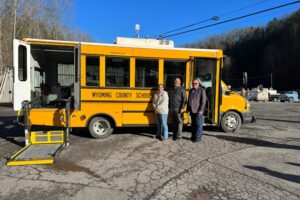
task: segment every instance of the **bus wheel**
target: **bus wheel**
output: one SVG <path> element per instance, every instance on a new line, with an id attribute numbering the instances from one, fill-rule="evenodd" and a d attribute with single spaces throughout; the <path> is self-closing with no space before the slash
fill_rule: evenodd
<path id="1" fill-rule="evenodd" d="M 228 133 L 231 132 L 231 133 L 235 132 L 240 129 L 241 123 L 241 118 L 239 114 L 235 112 L 231 111 L 225 113 L 221 120 L 221 127 L 224 131 Z"/>
<path id="2" fill-rule="evenodd" d="M 88 127 L 90 135 L 93 137 L 97 139 L 102 139 L 108 137 L 113 131 L 114 130 L 112 125 L 110 121 L 108 119 L 101 117 L 94 117 L 90 122 Z"/>

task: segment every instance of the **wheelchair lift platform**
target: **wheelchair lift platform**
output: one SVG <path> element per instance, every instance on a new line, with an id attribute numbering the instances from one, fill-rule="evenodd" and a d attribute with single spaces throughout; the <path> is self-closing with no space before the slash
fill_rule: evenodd
<path id="1" fill-rule="evenodd" d="M 46 164 L 50 164 L 54 163 L 54 161 L 56 154 L 60 152 L 64 146 L 64 131 L 50 131 L 45 133 L 41 132 L 32 132 L 30 138 L 31 143 L 27 145 L 26 146 L 16 153 L 8 160 L 7 164 L 8 166 L 27 165 Z"/>
<path id="2" fill-rule="evenodd" d="M 70 120 L 70 100 L 68 100 L 66 104 L 66 109 L 64 109 L 64 116 L 65 130 L 38 131 L 30 131 L 29 114 L 30 112 L 29 103 L 26 101 L 22 107 L 22 110 L 24 119 L 23 124 L 25 127 L 25 142 L 26 146 L 17 152 L 9 158 L 7 162 L 7 166 L 29 165 L 46 164 L 50 164 L 54 163 L 56 155 L 65 147 L 69 147 L 70 125 L 69 118 Z M 19 117 L 17 121 L 19 122 Z"/>

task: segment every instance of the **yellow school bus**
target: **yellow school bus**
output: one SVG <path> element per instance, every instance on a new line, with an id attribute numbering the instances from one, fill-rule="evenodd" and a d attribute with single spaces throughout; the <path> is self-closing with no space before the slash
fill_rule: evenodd
<path id="1" fill-rule="evenodd" d="M 246 99 L 229 91 L 225 83 L 221 81 L 221 70 L 223 63 L 223 51 L 216 49 L 205 49 L 175 48 L 172 41 L 166 40 L 127 38 L 117 38 L 115 44 L 90 43 L 26 38 L 22 40 L 14 40 L 14 110 L 22 110 L 22 102 L 30 101 L 30 110 L 28 118 L 30 125 L 35 125 L 51 127 L 65 127 L 62 119 L 65 115 L 63 111 L 66 99 L 72 99 L 70 118 L 70 128 L 87 127 L 91 135 L 96 138 L 104 138 L 110 135 L 116 127 L 141 126 L 156 125 L 155 115 L 151 100 L 158 84 L 164 84 L 167 89 L 173 86 L 174 77 L 180 77 L 188 95 L 192 80 L 198 78 L 206 91 L 208 100 L 205 111 L 205 125 L 220 126 L 225 132 L 235 132 L 240 128 L 241 124 L 253 121 L 253 116 L 250 110 L 250 106 Z M 184 112 L 184 124 L 190 124 L 188 112 Z"/>

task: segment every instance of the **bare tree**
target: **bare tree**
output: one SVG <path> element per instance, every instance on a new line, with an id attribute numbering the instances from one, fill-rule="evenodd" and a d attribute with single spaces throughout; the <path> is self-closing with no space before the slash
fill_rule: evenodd
<path id="1" fill-rule="evenodd" d="M 0 14 L 1 22 L 1 54 L 2 70 L 6 67 L 11 66 L 12 60 L 12 45 L 13 33 L 14 15 L 14 11 L 16 3 L 15 1 L 3 0 L 1 0 L 1 8 L 0 6 L 1 12 L 1 16 Z"/>
<path id="2" fill-rule="evenodd" d="M 2 21 L 3 9 L 2 11 L 3 7 L 3 0 L 0 0 L 0 43 L 1 41 L 0 46 L 0 74 L 2 73 L 4 66 L 3 66 L 2 51 L 2 44 L 1 46 L 2 42 L 2 29 L 3 31 L 2 25 Z"/>
<path id="3" fill-rule="evenodd" d="M 71 0 L 0 0 L 0 71 L 2 71 L 5 67 L 12 66 L 12 48 L 13 50 L 12 41 L 14 37 L 20 39 L 28 37 L 34 38 L 55 39 L 61 39 L 91 41 L 92 39 L 87 33 L 83 33 L 79 30 L 73 29 L 66 25 L 66 19 L 69 18 L 71 8 L 73 4 Z"/>

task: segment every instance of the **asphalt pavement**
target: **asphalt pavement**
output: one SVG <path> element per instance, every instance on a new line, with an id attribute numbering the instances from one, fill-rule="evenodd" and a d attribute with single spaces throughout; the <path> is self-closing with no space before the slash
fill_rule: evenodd
<path id="1" fill-rule="evenodd" d="M 184 132 L 184 139 L 175 142 L 171 140 L 164 142 L 159 141 L 153 138 L 156 129 L 150 128 L 134 128 L 118 129 L 111 137 L 101 140 L 92 139 L 86 130 L 74 130 L 71 136 L 71 147 L 62 151 L 53 165 L 25 166 L 9 167 L 5 165 L 7 158 L 24 146 L 24 136 L 23 129 L 14 123 L 16 113 L 11 111 L 10 105 L 0 105 L 0 199 L 109 199 L 188 199 L 199 200 L 222 199 L 300 199 L 300 103 L 269 103 L 251 103 L 251 107 L 257 118 L 257 123 L 242 126 L 239 133 L 230 134 L 211 128 L 205 128 L 202 142 L 196 144 L 191 142 L 189 132 Z"/>

